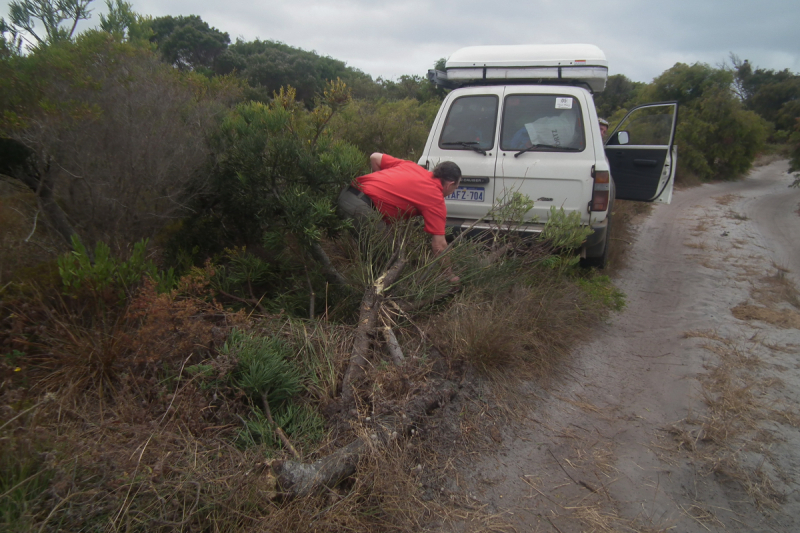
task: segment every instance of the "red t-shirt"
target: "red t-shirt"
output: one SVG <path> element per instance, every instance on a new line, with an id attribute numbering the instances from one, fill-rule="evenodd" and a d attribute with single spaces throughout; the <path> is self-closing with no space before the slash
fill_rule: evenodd
<path id="1" fill-rule="evenodd" d="M 384 219 L 389 223 L 393 219 L 407 219 L 421 214 L 425 223 L 425 231 L 433 235 L 445 235 L 446 209 L 441 181 L 433 177 L 433 173 L 414 163 L 383 154 L 379 171 L 359 177 L 355 186 L 360 189 L 370 198 L 377 209 L 384 215 Z"/>

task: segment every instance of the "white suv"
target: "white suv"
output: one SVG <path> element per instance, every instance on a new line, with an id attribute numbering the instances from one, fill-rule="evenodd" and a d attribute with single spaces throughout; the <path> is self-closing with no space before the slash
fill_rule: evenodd
<path id="1" fill-rule="evenodd" d="M 581 249 L 582 265 L 604 267 L 608 256 L 611 215 L 615 198 L 670 203 L 677 153 L 673 144 L 678 107 L 676 102 L 649 104 L 632 109 L 604 144 L 592 95 L 604 89 L 607 76 L 607 63 L 603 52 L 593 45 L 516 45 L 470 47 L 459 50 L 446 61 L 446 71 L 429 71 L 429 79 L 452 90 L 443 101 L 418 164 L 430 169 L 443 160 L 458 163 L 463 175 L 460 187 L 447 200 L 448 226 L 465 229 L 470 226 L 480 229 L 494 226 L 489 218 L 491 207 L 512 192 L 520 192 L 534 200 L 534 207 L 527 213 L 521 231 L 540 232 L 552 206 L 580 214 L 581 222 L 594 230 Z"/>

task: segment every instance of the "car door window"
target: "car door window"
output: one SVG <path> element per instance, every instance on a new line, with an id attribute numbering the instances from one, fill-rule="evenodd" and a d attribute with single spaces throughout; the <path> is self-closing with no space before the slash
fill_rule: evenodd
<path id="1" fill-rule="evenodd" d="M 640 109 L 637 113 L 629 115 L 617 128 L 608 141 L 606 145 L 666 146 L 670 144 L 673 125 L 674 108 L 671 104 Z M 626 136 L 620 137 L 619 132 L 626 132 Z"/>
<path id="2" fill-rule="evenodd" d="M 488 150 L 494 147 L 498 102 L 498 97 L 493 95 L 463 96 L 454 101 L 449 110 L 439 141 L 439 148 L 447 150 Z"/>
<path id="3" fill-rule="evenodd" d="M 500 149 L 507 151 L 523 150 L 540 151 L 583 151 L 586 146 L 581 106 L 577 99 L 571 96 L 557 95 L 534 95 L 512 94 L 505 97 L 504 103 Z"/>

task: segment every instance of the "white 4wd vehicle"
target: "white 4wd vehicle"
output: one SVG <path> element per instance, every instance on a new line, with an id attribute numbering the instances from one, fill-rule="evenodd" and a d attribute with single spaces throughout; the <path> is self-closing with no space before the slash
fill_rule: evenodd
<path id="1" fill-rule="evenodd" d="M 438 113 L 418 163 L 428 169 L 445 160 L 458 163 L 463 175 L 459 189 L 446 199 L 449 227 L 465 229 L 473 225 L 479 229 L 494 227 L 498 221 L 489 220 L 491 207 L 516 191 L 533 199 L 535 205 L 526 215 L 520 231 L 540 233 L 552 206 L 580 214 L 581 222 L 594 230 L 581 249 L 582 265 L 604 267 L 608 256 L 611 215 L 615 198 L 670 203 L 677 155 L 673 142 L 677 118 L 677 101 L 649 104 L 632 109 L 604 144 L 592 95 L 604 89 L 607 77 L 607 62 L 602 51 L 594 45 L 576 44 L 572 45 L 528 45 L 467 47 L 459 50 L 446 61 L 446 71 L 429 71 L 429 79 L 452 90 L 446 97 Z"/>

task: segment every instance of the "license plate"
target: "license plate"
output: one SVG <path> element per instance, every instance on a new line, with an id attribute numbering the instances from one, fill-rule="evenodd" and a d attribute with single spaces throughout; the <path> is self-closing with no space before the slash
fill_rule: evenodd
<path id="1" fill-rule="evenodd" d="M 447 200 L 454 200 L 476 202 L 484 202 L 485 189 L 481 187 L 458 187 L 452 194 L 446 197 Z"/>

